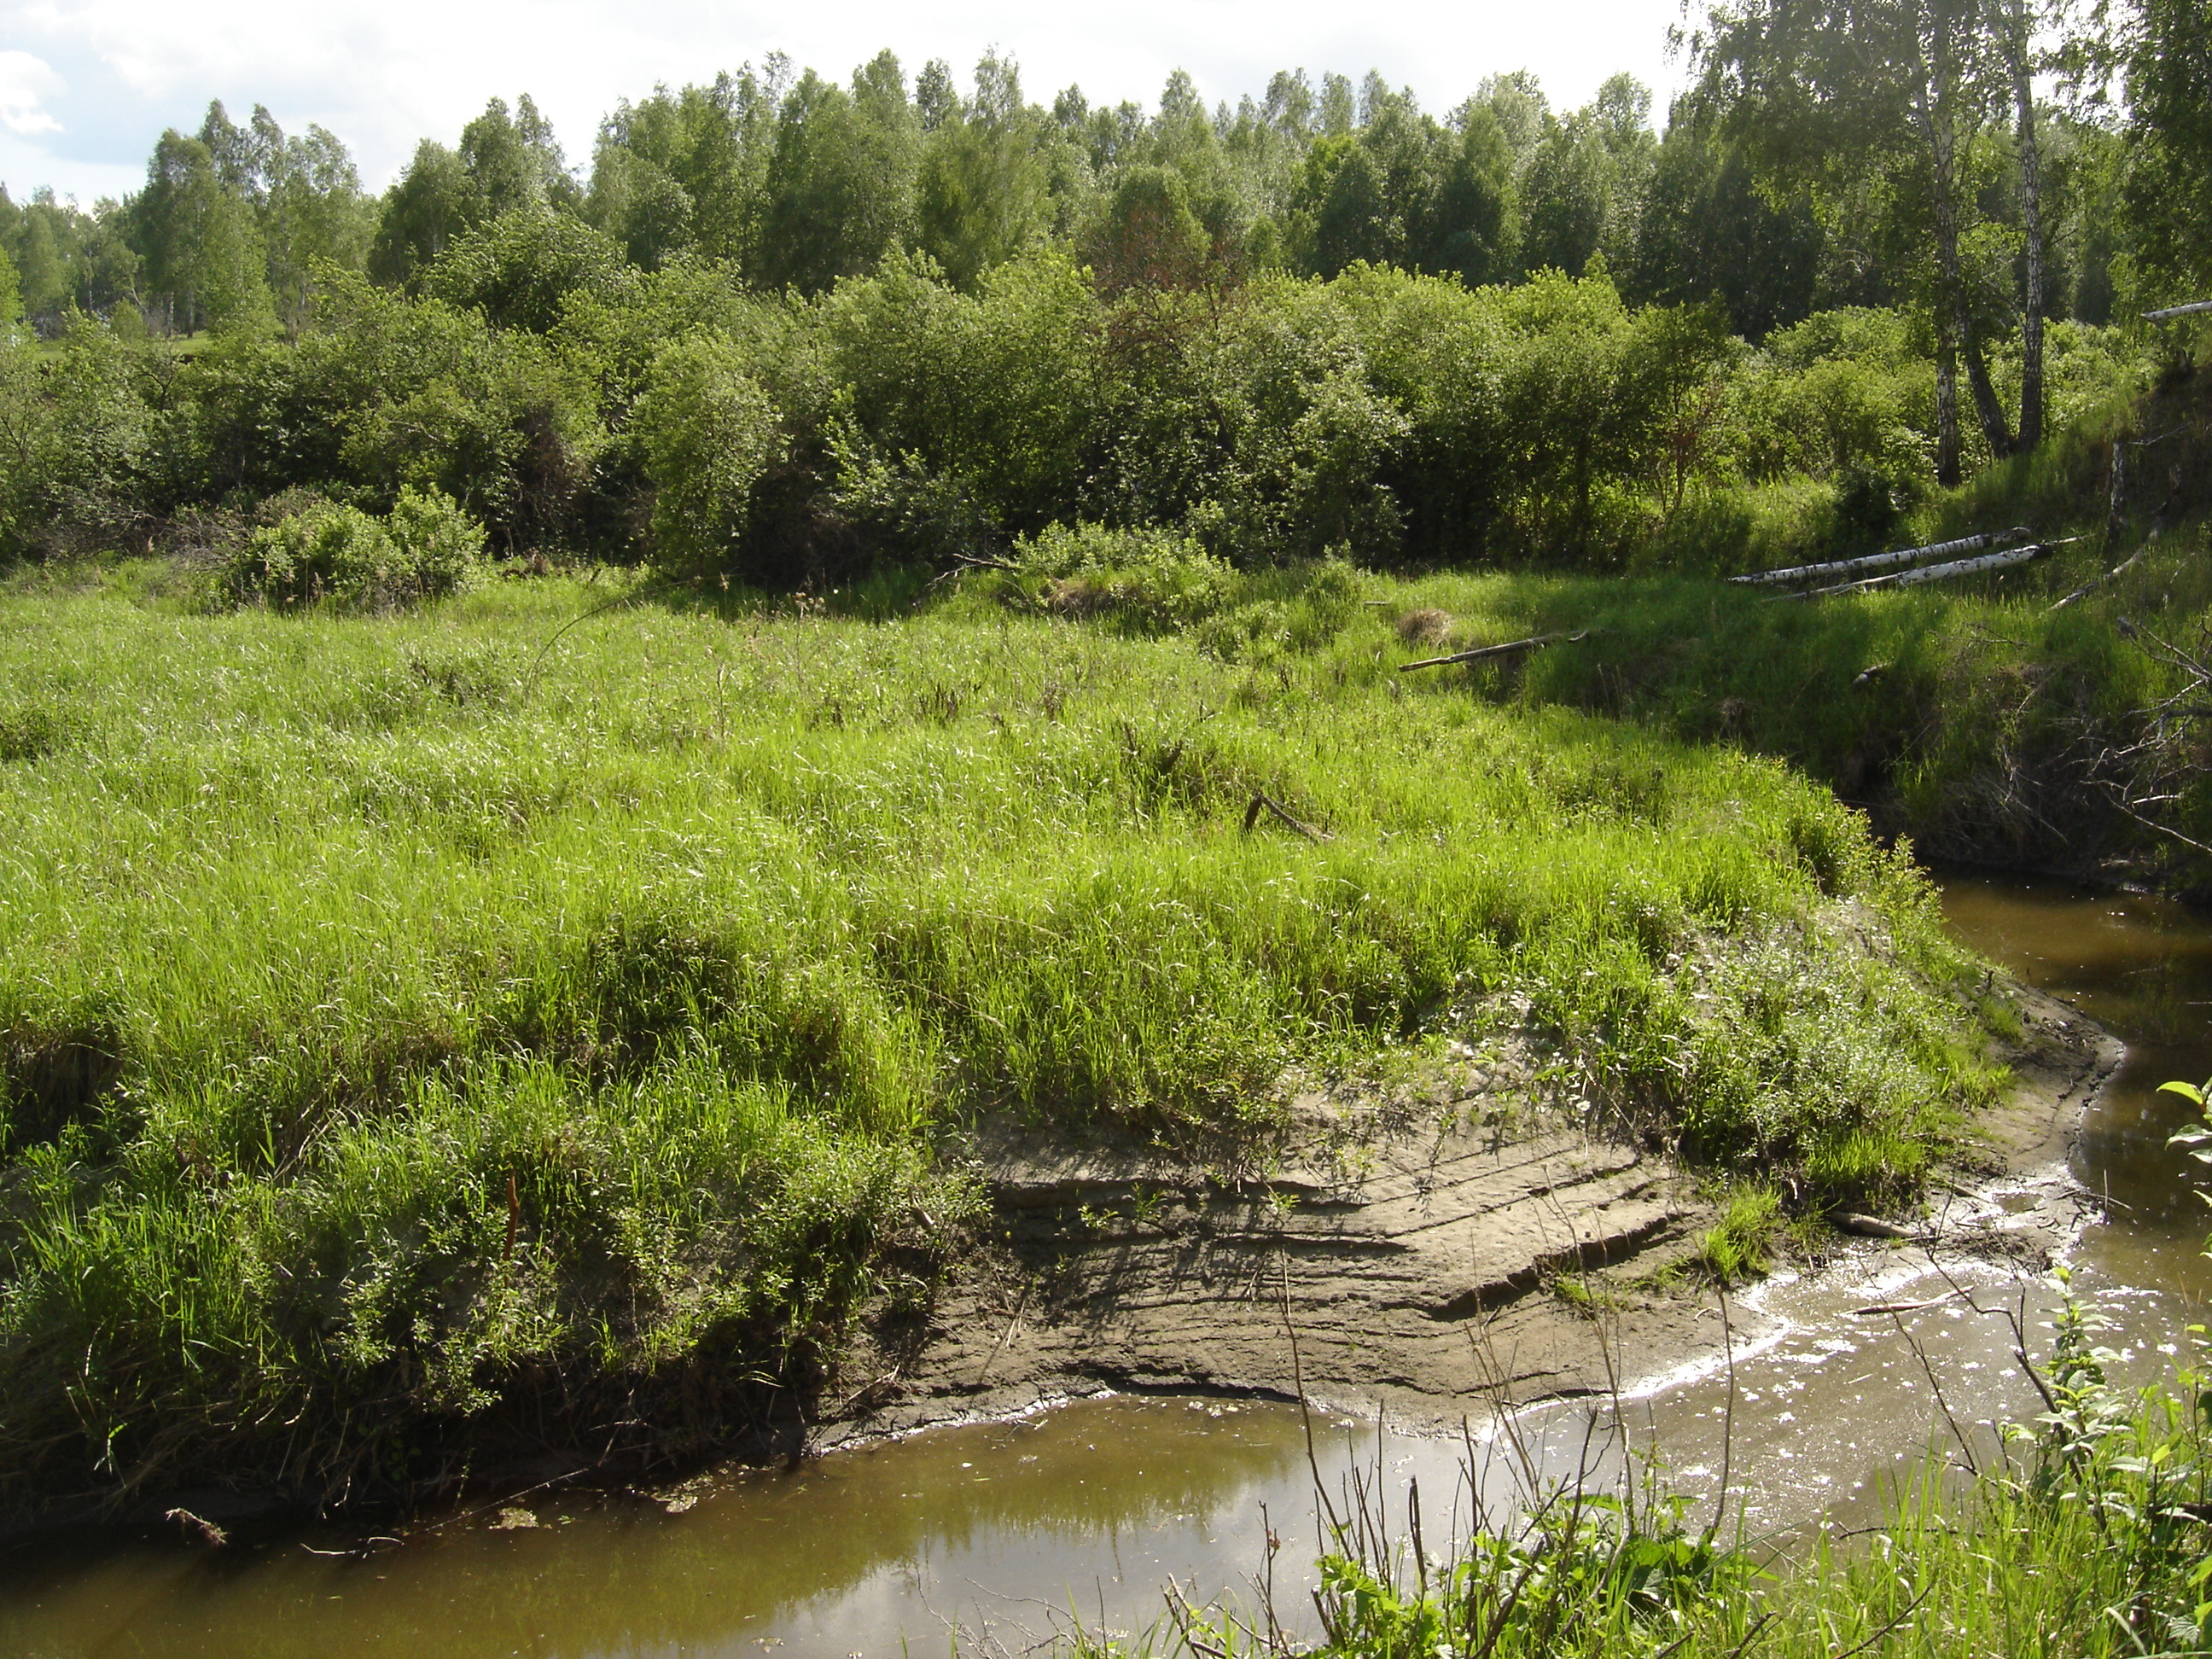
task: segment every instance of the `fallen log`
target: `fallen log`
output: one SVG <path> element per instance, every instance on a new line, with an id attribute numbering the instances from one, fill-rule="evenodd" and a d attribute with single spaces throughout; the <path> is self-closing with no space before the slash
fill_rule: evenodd
<path id="1" fill-rule="evenodd" d="M 1895 1316 L 1940 1306 L 1964 1295 L 1964 1291 L 1953 1290 L 1934 1297 L 1920 1300 L 1876 1304 L 1854 1308 L 1847 1311 L 1853 1316 Z"/>
<path id="2" fill-rule="evenodd" d="M 1912 1231 L 1881 1218 L 1862 1213 L 1846 1212 L 1832 1217 L 1833 1224 L 1838 1230 L 1864 1237 L 1900 1241 L 1911 1241 L 1917 1237 Z"/>
<path id="3" fill-rule="evenodd" d="M 1971 558 L 1905 571 L 1885 574 L 1854 581 L 1777 597 L 1780 601 L 1806 599 L 1837 594 L 1909 586 L 2021 566 L 2049 555 L 2063 541 L 1996 551 Z"/>
<path id="4" fill-rule="evenodd" d="M 1577 642 L 1587 638 L 1596 630 L 1588 628 L 1571 632 L 1556 632 L 1406 663 L 1399 666 L 1401 672 L 1425 667 L 1475 662 L 1542 648 L 1559 642 Z"/>
<path id="5" fill-rule="evenodd" d="M 2010 530 L 1983 533 L 1947 542 L 1869 555 L 1853 558 L 1737 575 L 1728 579 L 1737 585 L 1783 585 L 1862 570 L 1875 570 L 1948 555 L 1966 553 L 2019 540 L 2033 533 L 2026 526 L 2017 526 Z"/>

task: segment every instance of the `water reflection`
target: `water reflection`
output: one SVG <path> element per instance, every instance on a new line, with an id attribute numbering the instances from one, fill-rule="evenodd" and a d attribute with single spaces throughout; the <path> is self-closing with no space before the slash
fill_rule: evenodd
<path id="1" fill-rule="evenodd" d="M 1242 1529 L 1223 1530 L 1266 1502 L 1286 1513 L 1305 1486 L 1304 1434 L 1283 1413 L 1112 1400 L 814 1460 L 794 1474 L 750 1473 L 722 1481 L 677 1516 L 643 1502 L 547 1504 L 533 1510 L 541 1525 L 504 1530 L 472 1523 L 361 1562 L 317 1556 L 295 1538 L 193 1556 L 156 1546 L 110 1552 L 83 1565 L 53 1558 L 19 1562 L 0 1585 L 0 1650 L 13 1654 L 385 1654 L 598 1656 L 757 1653 L 763 1642 L 806 1652 L 896 1651 L 902 1636 L 927 1649 L 945 1638 L 945 1621 L 1047 1624 L 1049 1608 L 1009 1606 L 969 1583 L 1041 1588 L 1060 1601 L 1079 1589 L 1087 1615 L 1156 1611 L 1158 1583 L 1170 1571 L 1231 1579 L 1251 1562 Z M 1324 1422 L 1320 1443 L 1332 1459 L 1346 1455 L 1352 1431 Z"/>
<path id="2" fill-rule="evenodd" d="M 2158 1088 L 2170 1079 L 2203 1082 L 2212 1072 L 2212 927 L 2204 917 L 2172 902 L 2145 896 L 2093 896 L 2057 882 L 1948 876 L 1942 881 L 1945 915 L 1960 938 L 2020 977 L 2068 1001 L 2121 1036 L 2129 1047 L 2125 1061 L 2083 1122 L 2073 1165 L 2077 1179 L 2112 1200 L 2113 1224 L 2095 1229 L 2085 1242 L 2085 1258 L 2117 1283 L 2154 1285 L 2200 1300 L 2212 1290 L 2212 1273 L 2200 1255 L 2209 1213 L 2191 1193 L 2191 1163 L 2165 1143 L 2191 1115 L 2186 1102 Z"/>

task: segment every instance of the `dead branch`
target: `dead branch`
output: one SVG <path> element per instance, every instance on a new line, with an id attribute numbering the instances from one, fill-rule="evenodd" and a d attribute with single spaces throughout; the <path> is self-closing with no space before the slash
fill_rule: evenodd
<path id="1" fill-rule="evenodd" d="M 1601 630 L 1587 628 L 1571 632 L 1556 632 L 1472 649 L 1400 665 L 1400 672 L 1428 667 L 1480 661 L 1542 648 L 1560 642 L 1578 642 Z"/>
<path id="2" fill-rule="evenodd" d="M 1333 836 L 1298 819 L 1270 797 L 1262 793 L 1255 793 L 1248 808 L 1243 823 L 1243 833 L 1249 835 L 1254 829 L 1263 809 L 1271 813 L 1290 829 L 1317 844 L 1334 840 Z"/>
<path id="3" fill-rule="evenodd" d="M 1914 1231 L 1881 1218 L 1856 1212 L 1844 1212 L 1833 1217 L 1833 1224 L 1838 1230 L 1864 1237 L 1892 1240 L 1910 1241 L 1918 1237 Z"/>
<path id="4" fill-rule="evenodd" d="M 2154 532 L 2136 552 L 2128 559 L 2065 596 L 2049 608 L 2051 613 L 2064 609 L 2100 587 L 2118 579 L 2141 561 L 2156 544 L 2157 537 Z"/>
<path id="5" fill-rule="evenodd" d="M 2127 617 L 2122 616 L 2115 623 L 2118 632 L 2155 656 L 2162 653 L 2170 664 L 2184 670 L 2198 683 L 2198 689 L 2207 683 L 2212 683 L 2212 666 Z M 2159 649 L 2141 646 L 2143 640 L 2148 640 Z"/>
<path id="6" fill-rule="evenodd" d="M 2143 318 L 2148 320 L 2161 321 L 2182 316 L 2212 311 L 2212 301 L 2191 302 L 2142 313 Z"/>
<path id="7" fill-rule="evenodd" d="M 1879 1304 L 1851 1309 L 1848 1312 L 1854 1316 L 1893 1316 L 1924 1310 L 1942 1305 L 1963 1294 L 1961 1291 L 1954 1289 L 1937 1297 L 1923 1300 Z"/>
<path id="8" fill-rule="evenodd" d="M 229 1541 L 224 1528 L 185 1509 L 173 1508 L 165 1512 L 163 1518 L 177 1525 L 189 1540 L 210 1547 L 221 1547 Z"/>
<path id="9" fill-rule="evenodd" d="M 2137 811 L 2127 799 L 2118 798 L 2116 791 L 2115 805 L 2126 816 L 2142 826 L 2179 842 L 2201 854 L 2212 857 L 2212 848 Z"/>

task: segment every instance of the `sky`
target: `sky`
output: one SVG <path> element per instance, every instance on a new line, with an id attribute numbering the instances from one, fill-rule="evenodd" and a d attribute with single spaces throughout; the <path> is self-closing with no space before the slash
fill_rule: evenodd
<path id="1" fill-rule="evenodd" d="M 987 48 L 1016 58 L 1033 102 L 1075 82 L 1095 104 L 1134 100 L 1151 106 L 1172 70 L 1188 70 L 1209 102 L 1261 93 L 1278 68 L 1343 72 L 1357 81 L 1371 67 L 1441 114 L 1458 104 L 1486 75 L 1525 68 L 1537 73 L 1557 106 L 1583 103 L 1607 76 L 1626 69 L 1656 88 L 1659 112 L 1683 76 L 1666 42 L 1680 0 L 1461 0 L 1455 4 L 1317 4 L 1307 0 L 1130 0 L 1057 7 L 1000 0 L 942 0 L 932 5 L 856 0 L 803 7 L 753 0 L 0 0 L 0 181 L 19 202 L 41 185 L 87 204 L 140 187 L 148 155 L 163 128 L 197 129 L 209 100 L 220 97 L 240 121 L 259 102 L 290 132 L 319 122 L 350 146 L 368 187 L 388 185 L 424 136 L 450 143 L 489 98 L 530 93 L 554 123 L 572 164 L 587 164 L 599 119 L 617 103 L 783 52 L 797 64 L 840 77 L 888 45 L 912 75 L 929 57 L 946 58 L 961 79 Z"/>

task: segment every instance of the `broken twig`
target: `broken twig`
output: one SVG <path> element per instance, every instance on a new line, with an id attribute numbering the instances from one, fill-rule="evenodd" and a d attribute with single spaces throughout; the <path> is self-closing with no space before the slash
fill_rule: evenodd
<path id="1" fill-rule="evenodd" d="M 1243 833 L 1248 835 L 1253 830 L 1263 809 L 1271 813 L 1286 826 L 1308 839 L 1318 844 L 1334 839 L 1328 834 L 1303 822 L 1265 793 L 1255 793 L 1248 808 L 1243 823 Z"/>
<path id="2" fill-rule="evenodd" d="M 1589 637 L 1596 629 L 1588 628 L 1571 632 L 1556 632 L 1406 663 L 1400 665 L 1399 672 L 1434 666 L 1474 662 L 1541 648 L 1559 642 L 1577 642 Z"/>

